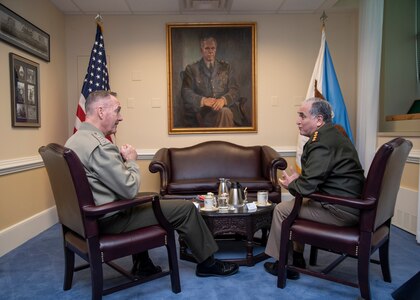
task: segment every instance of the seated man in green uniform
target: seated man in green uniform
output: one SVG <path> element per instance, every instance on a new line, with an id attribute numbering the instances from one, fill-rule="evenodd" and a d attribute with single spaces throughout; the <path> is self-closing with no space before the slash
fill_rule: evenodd
<path id="1" fill-rule="evenodd" d="M 129 144 L 122 145 L 120 149 L 106 138 L 107 135 L 115 134 L 118 125 L 122 120 L 120 103 L 114 95 L 107 91 L 97 91 L 90 94 L 86 101 L 85 107 L 86 111 L 86 119 L 77 132 L 69 138 L 65 145 L 76 153 L 84 166 L 93 194 L 96 206 L 120 199 L 132 199 L 137 195 L 140 183 L 139 169 L 136 163 L 137 154 L 135 149 Z M 161 207 L 164 215 L 186 242 L 198 263 L 195 274 L 202 277 L 211 276 L 224 276 L 231 275 L 237 272 L 239 268 L 237 264 L 225 262 L 215 259 L 213 255 L 218 249 L 217 245 L 200 214 L 192 202 L 183 200 L 161 201 Z M 121 233 L 157 223 L 150 203 L 113 214 L 105 215 L 99 222 L 100 230 L 105 233 Z M 132 272 L 140 276 L 156 273 L 160 271 L 160 267 L 154 265 L 146 252 L 138 255 L 133 268 Z"/>
<path id="2" fill-rule="evenodd" d="M 301 135 L 309 137 L 308 141 L 304 146 L 301 159 L 302 169 L 301 175 L 291 169 L 291 175 L 284 171 L 278 182 L 293 195 L 299 194 L 306 196 L 315 192 L 334 195 L 353 197 L 359 197 L 362 192 L 365 178 L 363 169 L 359 161 L 357 152 L 349 138 L 342 134 L 332 123 L 332 108 L 327 101 L 317 98 L 311 98 L 304 101 L 298 111 L 297 124 Z M 340 226 L 349 226 L 358 222 L 358 210 L 337 205 L 325 204 L 308 199 L 304 199 L 299 215 L 300 218 L 321 221 L 327 224 L 332 224 Z M 294 200 L 280 203 L 275 207 L 269 236 L 265 252 L 277 260 L 273 262 L 266 262 L 264 266 L 267 272 L 277 277 L 281 227 L 283 221 L 290 213 L 294 205 Z M 303 256 L 304 244 L 293 243 L 293 265 L 298 267 L 305 268 L 306 264 Z M 288 270 L 286 275 L 290 279 L 299 279 L 299 273 Z"/>

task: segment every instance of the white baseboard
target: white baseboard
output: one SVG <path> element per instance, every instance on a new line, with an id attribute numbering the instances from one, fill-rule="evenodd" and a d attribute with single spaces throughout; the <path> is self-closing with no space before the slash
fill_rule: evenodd
<path id="1" fill-rule="evenodd" d="M 58 218 L 55 205 L 54 206 L 29 218 L 0 231 L 0 257 L 16 248 L 25 242 L 34 237 L 45 230 L 49 228 L 58 222 Z"/>
<path id="2" fill-rule="evenodd" d="M 417 213 L 418 197 L 418 191 L 407 188 L 401 187 L 398 194 L 394 214 L 394 216 L 392 220 L 392 224 L 398 227 L 415 235 L 418 233 L 416 232 L 418 219 Z"/>

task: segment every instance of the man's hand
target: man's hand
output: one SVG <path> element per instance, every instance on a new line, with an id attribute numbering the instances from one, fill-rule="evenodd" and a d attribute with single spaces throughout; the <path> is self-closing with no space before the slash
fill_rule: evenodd
<path id="1" fill-rule="evenodd" d="M 225 106 L 225 99 L 221 98 L 217 98 L 219 99 L 215 99 L 215 102 L 212 107 L 213 109 L 213 110 L 217 111 L 221 109 Z"/>
<path id="2" fill-rule="evenodd" d="M 126 145 L 122 145 L 120 149 L 120 152 L 122 156 L 126 161 L 131 160 L 136 160 L 137 156 L 137 153 L 134 147 L 128 144 L 124 144 Z"/>
<path id="3" fill-rule="evenodd" d="M 283 169 L 281 178 L 278 179 L 279 183 L 283 188 L 288 189 L 289 184 L 293 181 L 297 179 L 299 176 L 299 175 L 291 166 L 290 168 L 290 175 L 288 175 L 286 171 L 284 171 Z"/>
<path id="4" fill-rule="evenodd" d="M 215 98 L 203 98 L 203 106 L 213 107 L 214 103 L 215 105 L 216 100 Z"/>
<path id="5" fill-rule="evenodd" d="M 203 106 L 207 106 L 212 108 L 213 110 L 217 111 L 221 109 L 225 106 L 226 102 L 224 98 L 217 98 L 219 99 L 213 98 L 203 98 Z"/>

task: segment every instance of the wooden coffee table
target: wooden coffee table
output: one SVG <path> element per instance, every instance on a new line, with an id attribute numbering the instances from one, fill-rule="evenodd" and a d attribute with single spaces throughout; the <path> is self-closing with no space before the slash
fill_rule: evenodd
<path id="1" fill-rule="evenodd" d="M 245 207 L 239 208 L 225 212 L 213 211 L 200 211 L 203 218 L 211 232 L 217 241 L 221 240 L 232 239 L 243 243 L 245 238 L 246 254 L 244 258 L 231 258 L 225 260 L 237 263 L 240 265 L 252 266 L 259 262 L 269 258 L 264 252 L 254 255 L 254 245 L 261 245 L 265 246 L 267 239 L 267 230 L 271 227 L 272 214 L 275 204 L 269 206 L 265 207 L 259 207 L 254 211 L 248 211 Z M 195 262 L 194 258 L 189 251 L 184 241 L 180 239 L 180 258 L 186 260 Z M 258 239 L 253 237 L 258 230 L 262 230 L 262 237 Z"/>

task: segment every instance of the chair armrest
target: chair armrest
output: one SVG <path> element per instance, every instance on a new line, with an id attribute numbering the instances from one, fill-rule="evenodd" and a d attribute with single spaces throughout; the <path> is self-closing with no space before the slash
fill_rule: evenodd
<path id="1" fill-rule="evenodd" d="M 157 196 L 153 198 L 152 203 L 152 207 L 154 211 L 155 216 L 158 222 L 167 232 L 168 236 L 170 236 L 172 240 L 173 238 L 174 240 L 174 228 L 166 218 L 163 214 L 160 203 L 160 198 L 161 197 Z"/>
<path id="2" fill-rule="evenodd" d="M 282 233 L 283 231 L 283 225 L 285 228 L 289 228 L 293 222 L 297 217 L 301 207 L 303 201 L 303 197 L 299 194 L 298 193 L 295 197 L 294 201 L 294 205 L 291 212 L 290 213 L 283 222 L 282 225 Z M 288 232 L 288 229 L 285 231 Z"/>
<path id="3" fill-rule="evenodd" d="M 132 199 L 123 199 L 97 206 L 91 205 L 85 206 L 82 208 L 84 213 L 87 217 L 97 218 L 102 216 L 108 213 L 114 212 L 130 208 L 139 205 L 149 202 L 153 202 L 154 198 L 159 198 L 158 193 L 140 193 L 136 198 Z"/>
<path id="4" fill-rule="evenodd" d="M 262 149 L 262 163 L 263 173 L 265 177 L 269 179 L 277 192 L 281 193 L 281 188 L 278 182 L 277 170 L 284 170 L 287 168 L 287 164 L 286 160 L 281 157 L 273 148 L 264 145 L 261 149 Z"/>
<path id="5" fill-rule="evenodd" d="M 151 173 L 155 173 L 159 172 L 160 174 L 160 191 L 161 195 L 163 195 L 167 194 L 167 187 L 171 177 L 171 166 L 169 156 L 169 152 L 168 148 L 160 148 L 155 154 L 152 160 L 149 165 L 149 170 Z"/>
<path id="6" fill-rule="evenodd" d="M 375 207 L 375 199 L 371 199 L 369 198 L 365 199 L 361 199 L 345 197 L 336 196 L 319 194 L 318 193 L 314 193 L 308 196 L 308 198 L 310 198 L 316 201 L 322 202 L 326 202 L 332 204 L 336 204 L 353 208 L 363 210 L 369 210 Z"/>

